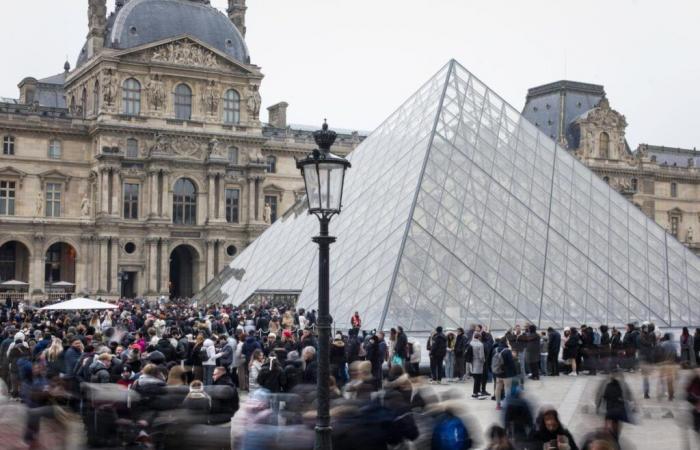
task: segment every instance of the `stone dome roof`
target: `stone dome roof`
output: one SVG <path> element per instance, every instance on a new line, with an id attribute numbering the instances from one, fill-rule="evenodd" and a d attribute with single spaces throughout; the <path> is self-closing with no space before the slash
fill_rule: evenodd
<path id="1" fill-rule="evenodd" d="M 109 17 L 104 45 L 106 48 L 127 49 L 186 34 L 192 36 L 243 63 L 249 63 L 250 59 L 244 39 L 236 27 L 225 14 L 213 7 L 205 0 L 129 0 Z M 84 46 L 78 60 L 78 67 L 87 61 L 86 46 Z"/>

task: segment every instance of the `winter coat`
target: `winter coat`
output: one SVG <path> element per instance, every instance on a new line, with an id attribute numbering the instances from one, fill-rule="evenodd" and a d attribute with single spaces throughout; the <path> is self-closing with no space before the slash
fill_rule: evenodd
<path id="1" fill-rule="evenodd" d="M 455 357 L 459 358 L 465 355 L 468 343 L 466 336 L 462 333 L 457 335 L 455 339 L 454 350 Z"/>
<path id="2" fill-rule="evenodd" d="M 331 366 L 336 367 L 340 367 L 345 365 L 346 361 L 345 346 L 344 342 L 340 339 L 335 339 L 332 343 L 330 350 L 330 362 Z"/>
<path id="3" fill-rule="evenodd" d="M 470 345 L 473 350 L 473 359 L 471 365 L 471 374 L 482 374 L 484 371 L 485 360 L 484 347 L 481 341 L 477 339 L 472 339 Z"/>
<path id="4" fill-rule="evenodd" d="M 249 362 L 254 351 L 257 349 L 263 350 L 261 344 L 252 336 L 248 336 L 245 340 L 243 346 L 242 351 L 247 361 Z"/>
<path id="5" fill-rule="evenodd" d="M 285 391 L 290 392 L 294 387 L 303 382 L 304 372 L 302 368 L 302 363 L 299 359 L 294 361 L 287 361 L 284 370 L 285 377 L 286 383 Z"/>
<path id="6" fill-rule="evenodd" d="M 432 336 L 431 341 L 430 356 L 439 360 L 444 358 L 446 354 L 447 350 L 447 341 L 445 335 L 441 332 L 436 334 Z"/>
<path id="7" fill-rule="evenodd" d="M 561 337 L 560 333 L 555 330 L 548 334 L 548 345 L 547 352 L 550 356 L 553 354 L 559 355 L 561 346 Z"/>
<path id="8" fill-rule="evenodd" d="M 696 358 L 694 338 L 690 333 L 685 340 L 683 335 L 681 335 L 680 340 L 681 356 L 683 361 L 688 361 L 690 367 L 694 367 L 696 364 Z"/>
<path id="9" fill-rule="evenodd" d="M 525 350 L 525 359 L 526 363 L 531 364 L 540 361 L 540 336 L 535 332 L 526 332 L 521 339 L 526 343 Z"/>
<path id="10" fill-rule="evenodd" d="M 406 334 L 402 332 L 398 332 L 394 352 L 394 353 L 400 357 L 404 360 L 407 358 L 407 350 L 408 342 Z"/>
<path id="11" fill-rule="evenodd" d="M 250 365 L 249 372 L 249 393 L 261 387 L 258 383 L 258 377 L 260 373 L 262 366 L 262 362 L 256 360 Z"/>
<path id="12" fill-rule="evenodd" d="M 167 362 L 174 361 L 176 358 L 176 353 L 175 349 L 169 339 L 162 338 L 158 340 L 156 346 L 156 350 L 161 352 L 164 356 Z"/>
<path id="13" fill-rule="evenodd" d="M 89 382 L 93 383 L 109 383 L 111 380 L 109 369 L 99 360 L 96 360 L 89 366 L 90 376 Z"/>
<path id="14" fill-rule="evenodd" d="M 503 372 L 499 374 L 495 374 L 496 377 L 501 378 L 511 378 L 517 375 L 517 371 L 515 362 L 511 350 L 506 346 L 502 344 L 494 349 L 493 356 L 494 358 L 497 353 L 501 355 L 503 362 Z"/>
<path id="15" fill-rule="evenodd" d="M 558 439 L 558 436 L 563 435 L 568 439 L 569 450 L 578 450 L 578 448 L 571 433 L 560 424 L 557 410 L 547 410 L 539 413 L 536 422 L 535 430 L 530 439 L 537 449 L 544 448 L 545 444 L 547 444 Z M 549 431 L 544 424 L 544 418 L 545 412 L 548 414 L 554 414 L 559 424 L 558 428 L 554 431 Z"/>
<path id="16" fill-rule="evenodd" d="M 221 354 L 217 354 L 214 346 L 214 342 L 210 339 L 205 339 L 203 346 L 207 353 L 208 359 L 202 361 L 202 366 L 212 366 L 216 365 L 216 359 L 221 356 Z"/>
<path id="17" fill-rule="evenodd" d="M 221 352 L 221 356 L 218 358 L 217 363 L 220 366 L 228 368 L 232 366 L 233 361 L 234 357 L 234 349 L 230 343 L 227 343 L 223 348 Z"/>

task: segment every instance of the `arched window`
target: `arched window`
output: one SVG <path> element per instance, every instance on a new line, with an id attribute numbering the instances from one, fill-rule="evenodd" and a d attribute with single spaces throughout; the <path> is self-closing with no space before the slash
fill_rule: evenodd
<path id="1" fill-rule="evenodd" d="M 81 114 L 83 118 L 85 118 L 87 114 L 87 104 L 88 106 L 87 89 L 83 88 L 81 96 Z"/>
<path id="2" fill-rule="evenodd" d="M 599 141 L 600 157 L 604 159 L 609 159 L 610 155 L 609 152 L 609 148 L 610 140 L 609 135 L 605 132 L 600 133 Z"/>
<path id="3" fill-rule="evenodd" d="M 638 188 L 638 181 L 636 178 L 632 178 L 631 181 L 631 189 L 633 192 L 637 192 Z"/>
<path id="4" fill-rule="evenodd" d="M 136 79 L 130 78 L 125 80 L 123 86 L 123 113 L 127 115 L 133 115 L 135 116 L 140 114 L 141 88 L 141 84 Z"/>
<path id="5" fill-rule="evenodd" d="M 95 81 L 95 82 L 93 90 L 93 115 L 97 115 L 99 111 L 100 97 L 100 90 L 99 81 Z"/>
<path id="6" fill-rule="evenodd" d="M 191 120 L 192 104 L 192 91 L 186 84 L 180 84 L 176 87 L 174 99 L 175 111 L 176 118 L 184 120 Z"/>
<path id="7" fill-rule="evenodd" d="M 188 179 L 182 178 L 177 181 L 174 188 L 173 201 L 173 223 L 177 224 L 192 225 L 196 225 L 197 201 L 196 197 L 197 193 L 194 183 Z"/>
<path id="8" fill-rule="evenodd" d="M 239 152 L 237 148 L 233 146 L 232 146 L 228 148 L 228 160 L 230 164 L 237 165 L 239 164 Z"/>
<path id="9" fill-rule="evenodd" d="M 275 156 L 269 155 L 266 159 L 267 168 L 266 169 L 267 173 L 276 173 L 276 162 L 277 160 Z"/>
<path id="10" fill-rule="evenodd" d="M 230 89 L 225 93 L 224 100 L 224 123 L 229 124 L 238 124 L 240 119 L 240 97 L 237 91 Z"/>

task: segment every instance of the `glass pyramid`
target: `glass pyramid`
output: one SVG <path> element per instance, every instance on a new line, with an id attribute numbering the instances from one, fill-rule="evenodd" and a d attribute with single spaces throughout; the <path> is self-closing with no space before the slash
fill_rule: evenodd
<path id="1" fill-rule="evenodd" d="M 339 329 L 348 327 L 351 314 L 359 310 L 367 329 L 402 325 L 410 332 L 425 332 L 439 325 L 452 328 L 480 322 L 495 330 L 505 330 L 517 322 L 529 321 L 541 328 L 593 324 L 623 325 L 629 322 L 651 320 L 661 327 L 700 325 L 700 260 L 547 136 L 454 60 L 449 62 L 349 155 L 353 166 L 347 174 L 343 213 L 331 221 L 331 234 L 339 238 L 331 248 L 331 312 Z M 310 241 L 318 232 L 318 221 L 299 204 L 273 225 L 230 264 L 238 276 L 225 279 L 216 297 L 238 305 L 260 290 L 300 290 L 298 306 L 314 310 L 317 300 L 317 246 Z"/>

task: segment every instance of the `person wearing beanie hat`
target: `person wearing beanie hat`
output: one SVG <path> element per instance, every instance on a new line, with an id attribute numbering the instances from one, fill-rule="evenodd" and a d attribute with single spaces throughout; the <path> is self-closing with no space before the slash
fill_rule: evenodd
<path id="1" fill-rule="evenodd" d="M 30 351 L 29 347 L 25 341 L 25 334 L 21 332 L 17 332 L 14 336 L 14 342 L 10 346 L 7 354 L 9 365 L 10 384 L 9 389 L 10 393 L 13 398 L 17 398 L 19 394 L 20 383 L 18 362 L 21 358 L 30 357 Z"/>

